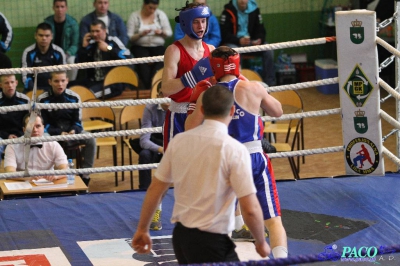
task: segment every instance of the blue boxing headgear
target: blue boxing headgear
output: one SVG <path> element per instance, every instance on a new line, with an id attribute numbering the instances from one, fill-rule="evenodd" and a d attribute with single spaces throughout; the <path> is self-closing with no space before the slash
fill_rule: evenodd
<path id="1" fill-rule="evenodd" d="M 180 11 L 179 16 L 179 21 L 181 28 L 185 34 L 186 34 L 190 37 L 196 39 L 202 39 L 197 36 L 197 35 L 193 30 L 193 20 L 197 18 L 207 18 L 207 27 L 203 36 L 204 37 L 207 32 L 209 27 L 208 20 L 211 14 L 209 8 L 206 6 L 200 5 L 195 7 Z"/>

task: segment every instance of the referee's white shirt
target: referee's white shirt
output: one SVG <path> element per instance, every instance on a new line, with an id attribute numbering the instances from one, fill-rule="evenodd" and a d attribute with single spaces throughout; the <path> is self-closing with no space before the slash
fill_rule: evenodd
<path id="1" fill-rule="evenodd" d="M 169 183 L 173 181 L 175 201 L 171 222 L 181 222 L 185 227 L 194 228 L 208 232 L 223 234 L 229 234 L 234 228 L 234 213 L 236 196 L 240 198 L 256 192 L 252 176 L 250 155 L 245 146 L 228 135 L 227 125 L 214 120 L 205 120 L 203 124 L 193 129 L 177 135 L 173 138 L 155 174 L 156 179 Z"/>

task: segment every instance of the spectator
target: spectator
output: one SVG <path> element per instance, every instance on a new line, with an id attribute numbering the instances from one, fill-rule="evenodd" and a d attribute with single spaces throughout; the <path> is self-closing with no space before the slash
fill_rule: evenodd
<path id="1" fill-rule="evenodd" d="M 102 20 L 106 26 L 108 35 L 118 37 L 121 42 L 126 46 L 128 43 L 127 29 L 121 17 L 118 15 L 109 11 L 109 0 L 94 0 L 93 5 L 95 9 L 94 11 L 90 13 L 83 17 L 80 23 L 80 40 L 82 40 L 87 33 L 90 32 L 91 23 L 97 19 Z"/>
<path id="2" fill-rule="evenodd" d="M 214 46 L 214 47 L 218 47 L 220 45 L 221 39 L 221 35 L 220 28 L 218 20 L 214 15 L 210 13 L 210 16 L 208 22 L 208 26 L 209 28 L 207 32 L 203 38 L 203 41 Z M 185 34 L 181 28 L 180 23 L 176 23 L 175 25 L 174 34 L 174 40 L 178 40 L 183 38 Z M 193 0 L 193 3 L 207 5 L 206 0 Z"/>
<path id="3" fill-rule="evenodd" d="M 81 109 L 64 109 L 54 110 L 44 109 L 40 111 L 43 118 L 45 127 L 45 131 L 51 135 L 62 135 L 81 134 L 88 133 L 83 130 L 81 120 Z M 80 103 L 81 101 L 79 95 L 71 90 L 67 89 L 68 79 L 65 71 L 51 73 L 49 83 L 52 89 L 39 95 L 38 102 L 43 103 Z M 82 151 L 83 158 L 82 163 L 82 168 L 92 168 L 94 164 L 94 159 L 96 151 L 96 141 L 93 137 L 88 139 L 84 139 L 78 140 L 76 144 L 84 144 Z M 88 186 L 90 179 L 89 175 L 81 175 L 83 182 Z M 64 143 L 67 146 L 72 146 L 67 143 Z"/>
<path id="4" fill-rule="evenodd" d="M 131 139 L 130 141 L 131 145 L 139 155 L 139 164 L 144 164 L 159 163 L 162 157 L 164 152 L 163 146 L 163 139 L 161 133 L 148 133 L 140 135 L 140 142 L 138 146 L 137 139 Z M 142 124 L 141 128 L 147 128 L 162 127 L 164 122 L 166 111 L 169 107 L 169 103 L 164 103 L 160 104 L 147 104 L 144 111 L 142 119 Z M 147 189 L 151 182 L 151 170 L 139 170 L 139 189 Z M 163 97 L 161 90 L 161 85 L 157 89 L 158 97 Z M 135 148 L 138 147 L 139 149 Z"/>
<path id="5" fill-rule="evenodd" d="M 54 141 L 31 144 L 31 147 L 27 164 L 29 170 L 55 170 L 67 169 L 67 158 L 62 148 L 58 142 Z M 25 156 L 25 144 L 13 144 L 7 146 L 5 153 L 5 160 L 4 162 L 5 172 L 13 172 L 25 170 L 26 165 Z M 42 137 L 44 133 L 44 128 L 42 116 L 37 115 L 32 130 L 31 137 Z M 52 180 L 61 178 L 63 176 L 43 176 L 44 179 Z M 24 123 L 24 131 L 25 131 L 29 121 L 29 114 L 23 119 Z"/>
<path id="6" fill-rule="evenodd" d="M 82 41 L 82 45 L 78 51 L 78 62 L 91 62 L 117 60 L 131 58 L 130 52 L 117 37 L 108 35 L 106 31 L 106 26 L 102 20 L 96 19 L 91 23 L 90 32 L 86 33 Z M 106 75 L 113 67 L 98 67 L 96 68 L 86 69 L 86 78 L 76 83 L 90 88 L 97 98 L 105 99 L 120 95 L 124 89 L 124 84 L 113 84 L 106 88 L 104 88 L 104 96 L 103 93 L 103 82 Z"/>
<path id="7" fill-rule="evenodd" d="M 48 23 L 43 22 L 39 24 L 36 28 L 35 37 L 36 42 L 24 50 L 22 58 L 22 67 L 41 67 L 46 66 L 61 65 L 66 64 L 65 58 L 65 54 L 62 48 L 57 45 L 51 43 L 53 39 L 53 35 L 51 27 Z M 37 76 L 37 85 L 39 89 L 48 90 L 52 88 L 49 86 L 48 79 L 50 78 L 50 74 L 48 73 L 39 73 Z M 24 85 L 24 93 L 32 90 L 34 83 L 34 74 L 29 74 L 23 73 L 22 78 Z"/>
<path id="8" fill-rule="evenodd" d="M 265 40 L 266 38 L 266 31 L 262 20 L 262 16 L 255 0 L 232 0 L 227 4 L 225 5 L 220 19 L 220 23 L 222 40 L 221 44 L 232 48 L 239 47 L 243 47 L 253 45 L 257 45 L 266 44 Z M 262 57 L 262 78 L 264 82 L 270 86 L 276 85 L 275 71 L 274 66 L 273 51 L 263 51 L 261 52 L 248 53 L 248 55 L 253 55 L 257 57 Z"/>
<path id="9" fill-rule="evenodd" d="M 0 75 L 0 85 L 1 89 L 0 94 L 0 107 L 27 104 L 29 103 L 29 99 L 26 95 L 16 91 L 18 81 L 13 73 L 9 75 Z M 24 110 L 20 111 L 15 111 L 4 113 L 0 112 L 0 139 L 11 139 L 21 137 L 23 134 L 23 120 L 24 116 L 28 114 L 28 110 Z M 3 153 L 6 145 L 0 145 L 0 163 L 1 161 L 1 156 Z"/>
<path id="10" fill-rule="evenodd" d="M 53 43 L 61 47 L 64 51 L 66 55 L 66 60 L 69 65 L 75 63 L 75 59 L 78 48 L 79 38 L 79 28 L 78 23 L 75 18 L 67 14 L 68 8 L 67 4 L 67 0 L 53 0 L 53 7 L 54 15 L 48 16 L 44 21 L 50 25 L 51 25 L 54 36 Z M 71 81 L 76 79 L 77 75 L 78 69 L 68 70 L 68 79 Z"/>
<path id="11" fill-rule="evenodd" d="M 8 51 L 10 48 L 12 43 L 13 37 L 13 33 L 12 28 L 10 24 L 4 15 L 0 12 L 0 33 L 2 37 L 1 36 L 0 45 L 0 52 L 4 53 Z"/>
<path id="12" fill-rule="evenodd" d="M 158 9 L 159 0 L 143 0 L 143 4 L 141 10 L 133 12 L 130 16 L 127 24 L 128 34 L 131 44 L 131 52 L 134 58 L 156 56 L 164 55 L 165 50 L 165 39 L 172 36 L 172 30 L 167 15 L 162 10 Z M 156 72 L 163 67 L 163 62 L 156 62 L 154 63 L 148 63 L 138 64 L 136 68 L 140 79 L 143 83 L 145 89 L 151 89 L 151 85 L 152 78 Z"/>

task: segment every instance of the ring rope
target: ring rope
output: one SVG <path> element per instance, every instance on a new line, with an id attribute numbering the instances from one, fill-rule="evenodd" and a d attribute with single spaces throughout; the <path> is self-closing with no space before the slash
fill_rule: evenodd
<path id="1" fill-rule="evenodd" d="M 400 99 L 400 93 L 398 92 L 394 89 L 388 84 L 383 80 L 381 78 L 378 83 L 379 85 L 395 98 L 395 99 L 399 101 Z"/>
<path id="2" fill-rule="evenodd" d="M 116 166 L 105 167 L 87 168 L 73 169 L 53 170 L 33 170 L 27 171 L 29 174 L 29 176 L 43 176 L 52 175 L 83 174 L 90 174 L 110 172 L 127 171 L 140 170 L 155 169 L 159 166 L 158 162 L 153 164 L 144 164 L 136 165 Z M 26 177 L 26 172 L 22 171 L 17 171 L 19 172 L 0 173 L 0 179 L 4 179 L 16 177 Z"/>
<path id="3" fill-rule="evenodd" d="M 17 74 L 38 73 L 59 71 L 63 71 L 75 69 L 82 69 L 102 67 L 118 66 L 122 65 L 141 64 L 146 63 L 161 62 L 164 60 L 164 56 L 155 56 L 151 57 L 137 58 L 117 60 L 107 61 L 91 62 L 71 64 L 38 67 L 22 68 L 0 69 L 0 75 L 7 74 Z M 332 42 L 336 40 L 336 37 L 324 37 L 320 38 L 317 38 L 293 41 L 284 42 L 273 44 L 258 45 L 254 46 L 239 48 L 234 49 L 240 53 L 257 52 L 267 50 L 273 50 L 287 48 L 291 48 L 303 46 L 324 44 L 328 42 Z"/>
<path id="4" fill-rule="evenodd" d="M 120 137 L 125 136 L 140 135 L 148 133 L 162 133 L 162 127 L 155 127 L 153 128 L 146 128 L 127 130 L 114 131 L 110 131 L 91 133 L 67 135 L 45 136 L 40 137 L 24 138 L 8 139 L 0 140 L 0 145 L 17 144 L 26 144 L 42 142 L 55 141 L 77 140 L 84 139 L 96 138 L 105 137 Z M 286 114 L 278 118 L 274 117 L 266 116 L 261 117 L 262 121 L 277 121 L 297 119 L 338 114 L 341 112 L 341 108 L 334 109 L 329 109 L 325 110 L 304 112 L 300 113 Z"/>
<path id="5" fill-rule="evenodd" d="M 264 116 L 261 117 L 262 121 L 266 122 L 267 121 L 274 121 L 291 120 L 295 119 L 308 118 L 322 116 L 338 114 L 342 113 L 341 112 L 341 108 L 336 108 L 334 109 L 328 109 L 316 111 L 310 111 L 297 113 L 289 114 L 285 114 L 280 117 L 276 117 Z"/>
<path id="6" fill-rule="evenodd" d="M 400 57 L 400 51 L 395 48 L 391 45 L 379 37 L 376 37 L 376 43 L 380 44 L 383 47 L 388 51 L 395 55 L 395 56 Z"/>
<path id="7" fill-rule="evenodd" d="M 386 148 L 383 145 L 382 149 L 382 153 L 385 155 L 395 163 L 398 165 L 400 165 L 400 159 Z"/>
<path id="8" fill-rule="evenodd" d="M 92 133 L 76 134 L 66 135 L 44 136 L 40 137 L 24 138 L 20 138 L 0 140 L 0 145 L 17 144 L 25 144 L 45 142 L 54 141 L 58 141 L 75 140 L 95 138 L 112 137 L 120 137 L 125 136 L 140 135 L 148 133 L 162 133 L 162 127 L 155 127 L 153 128 L 147 128 L 126 130 L 114 131 L 109 131 Z"/>
<path id="9" fill-rule="evenodd" d="M 294 157 L 307 155 L 311 155 L 329 153 L 339 152 L 344 150 L 344 146 L 336 146 L 332 147 L 320 148 L 295 151 L 283 152 L 269 153 L 268 155 L 271 159 L 274 158 L 281 158 Z"/>
<path id="10" fill-rule="evenodd" d="M 395 127 L 395 128 L 400 129 L 400 122 L 395 119 L 385 112 L 386 111 L 381 110 L 380 111 L 380 116 L 390 124 Z"/>

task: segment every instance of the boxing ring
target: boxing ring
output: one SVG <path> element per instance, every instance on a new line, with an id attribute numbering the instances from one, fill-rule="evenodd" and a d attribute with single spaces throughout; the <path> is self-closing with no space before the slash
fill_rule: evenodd
<path id="1" fill-rule="evenodd" d="M 400 246 L 400 198 L 397 191 L 400 184 L 400 176 L 396 174 L 385 174 L 382 159 L 383 155 L 400 165 L 400 158 L 382 145 L 382 133 L 380 129 L 380 119 L 384 119 L 396 129 L 400 129 L 400 122 L 380 109 L 379 85 L 398 101 L 400 93 L 378 78 L 377 54 L 372 56 L 371 70 L 364 69 L 365 63 L 352 63 L 349 71 L 341 63 L 341 57 L 339 49 L 339 77 L 302 83 L 270 87 L 269 91 L 299 90 L 312 87 L 340 83 L 341 108 L 320 111 L 286 114 L 279 118 L 262 117 L 263 121 L 275 121 L 341 114 L 343 121 L 353 121 L 354 112 L 367 107 L 351 102 L 353 95 L 357 103 L 364 95 L 360 92 L 356 95 L 346 94 L 349 77 L 358 82 L 348 86 L 360 85 L 358 76 L 368 79 L 371 86 L 363 104 L 373 103 L 373 107 L 368 106 L 367 116 L 368 130 L 360 134 L 354 126 L 343 126 L 344 145 L 270 154 L 271 159 L 339 152 L 343 152 L 346 166 L 346 177 L 338 178 L 303 180 L 292 182 L 277 182 L 282 209 L 282 220 L 287 231 L 290 257 L 281 261 L 261 260 L 252 252 L 250 243 L 240 244 L 239 254 L 242 260 L 251 262 L 236 263 L 235 265 L 284 265 L 316 262 L 321 265 L 329 265 L 329 260 L 338 260 L 342 263 L 352 263 L 348 256 L 355 250 L 356 258 L 372 259 L 385 265 L 398 265 Z M 121 193 L 95 193 L 73 197 L 32 198 L 0 202 L 0 209 L 0 262 L 12 261 L 16 265 L 17 261 L 32 265 L 29 261 L 40 261 L 45 265 L 175 265 L 171 242 L 172 226 L 168 221 L 173 206 L 173 188 L 163 200 L 163 231 L 151 232 L 156 244 L 151 255 L 137 255 L 128 245 L 138 221 L 141 204 L 145 191 L 132 191 Z M 43 109 L 93 108 L 103 106 L 113 107 L 168 102 L 170 99 L 149 99 L 97 102 L 87 102 L 76 104 L 37 104 L 35 92 L 31 104 L 0 108 L 2 112 L 30 110 L 32 114 Z M 163 56 L 156 57 L 36 68 L 0 69 L 0 74 L 35 73 L 108 66 L 146 63 L 162 61 Z M 103 172 L 132 171 L 157 168 L 158 164 L 150 164 L 48 171 L 30 171 L 0 174 L 0 179 L 40 175 L 91 174 Z M 128 136 L 162 132 L 159 126 L 155 128 L 48 137 L 1 140 L 0 144 L 23 143 L 27 144 L 48 141 L 59 141 L 89 138 Z M 343 20 L 339 13 L 338 24 L 361 19 L 367 26 L 364 33 L 373 32 L 373 44 L 379 44 L 399 58 L 400 52 L 376 36 L 374 14 L 360 14 L 356 12 L 342 12 Z M 336 40 L 330 37 L 240 48 L 236 50 L 241 53 L 280 49 L 310 45 L 320 45 Z M 352 149 L 361 143 L 369 145 L 375 156 L 369 172 L 355 171 L 354 165 L 355 153 Z M 338 50 L 342 44 L 341 34 L 337 34 Z M 370 44 L 368 49 L 374 53 L 375 47 Z M 376 72 L 375 79 L 370 77 L 374 75 L 368 72 Z M 370 108 L 377 111 L 370 114 Z M 353 29 L 357 34 L 361 29 Z M 366 121 L 365 117 L 356 121 Z M 371 60 L 368 56 L 364 60 Z M 343 71 L 349 73 L 341 75 Z"/>

